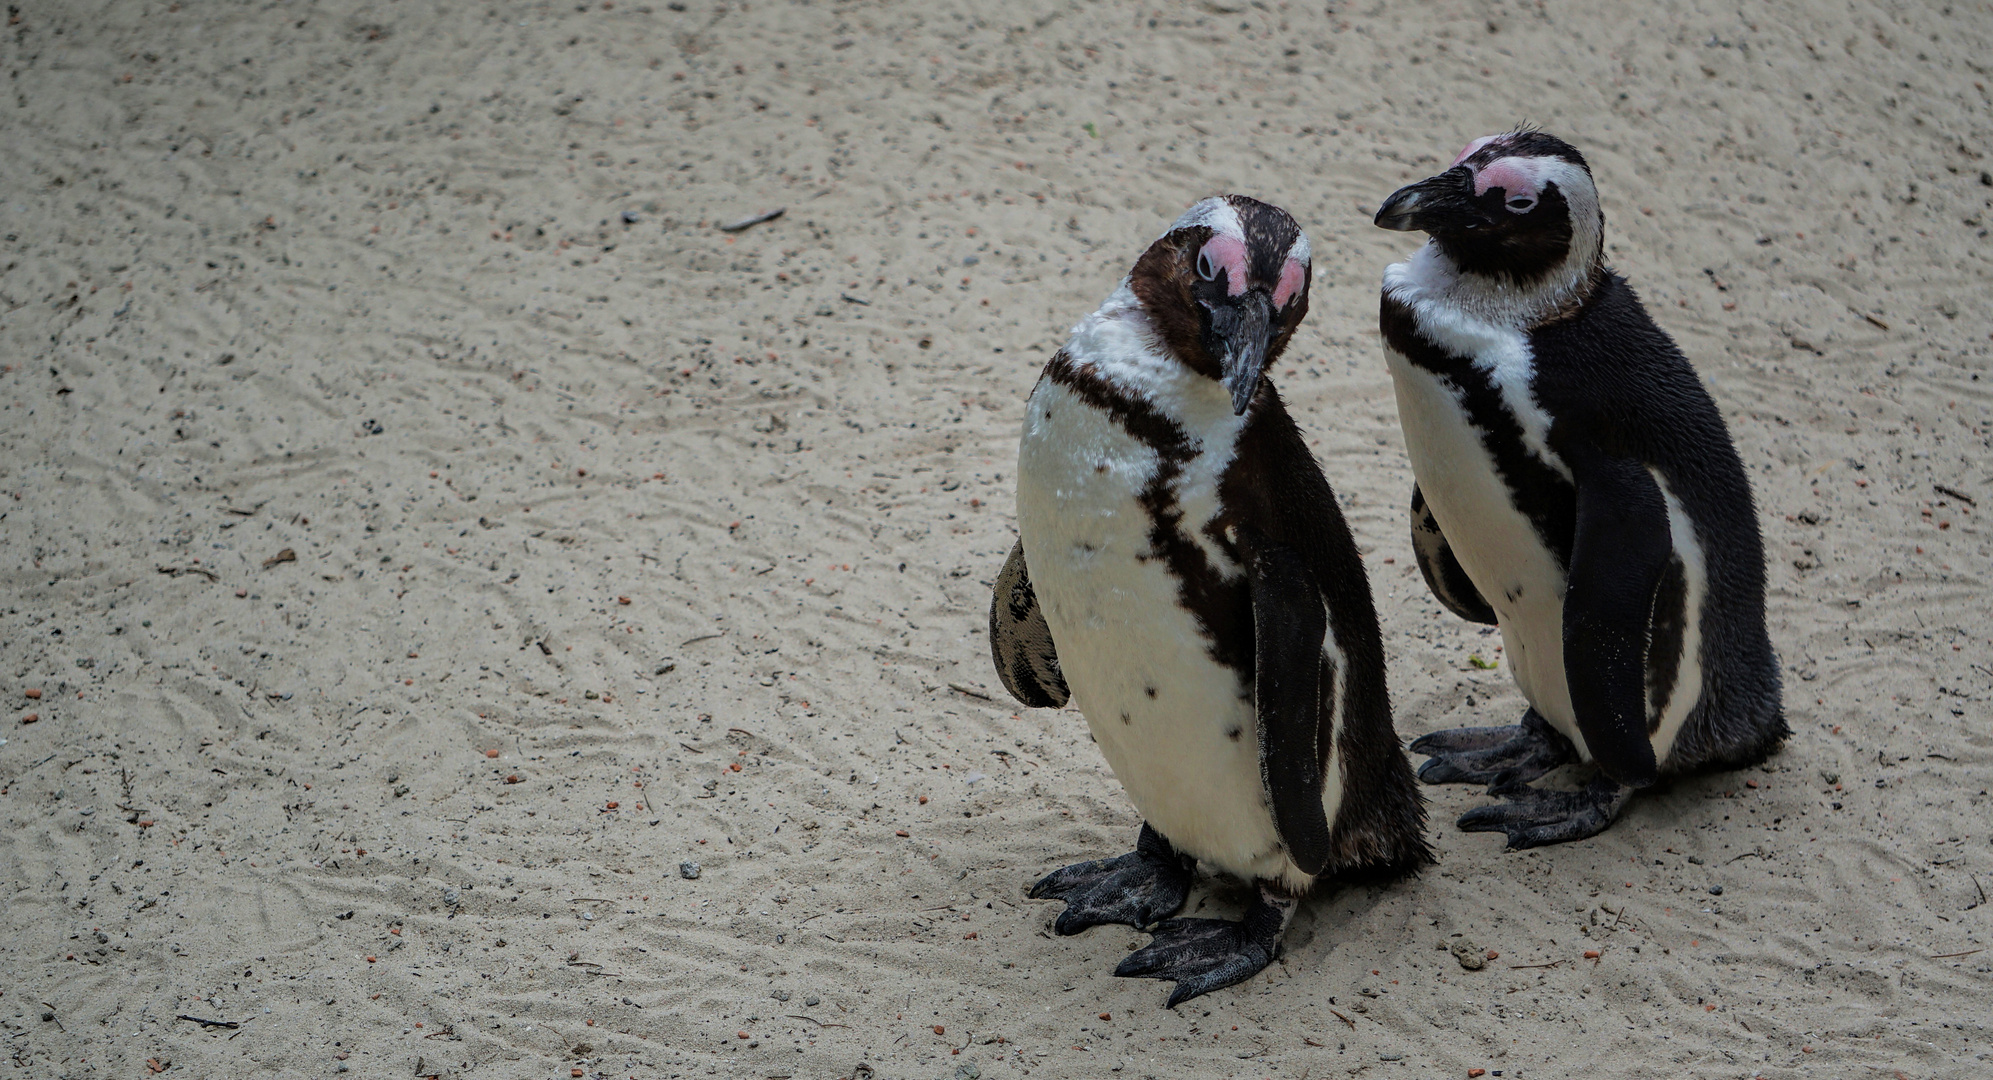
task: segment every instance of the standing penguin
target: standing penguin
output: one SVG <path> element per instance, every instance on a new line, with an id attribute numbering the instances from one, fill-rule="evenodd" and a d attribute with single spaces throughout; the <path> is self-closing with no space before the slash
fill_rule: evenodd
<path id="1" fill-rule="evenodd" d="M 1310 242 L 1282 209 L 1237 195 L 1199 201 L 1141 256 L 1125 281 L 1051 359 L 1027 403 L 1018 474 L 1018 542 L 998 578 L 990 614 L 993 657 L 1007 688 L 1028 706 L 1057 707 L 1075 692 L 1096 742 L 1145 821 L 1134 853 L 1064 868 L 1036 883 L 1030 896 L 1067 901 L 1055 928 L 1064 935 L 1109 922 L 1149 930 L 1155 940 L 1122 961 L 1115 974 L 1175 981 L 1168 1006 L 1251 977 L 1274 959 L 1298 898 L 1320 879 L 1359 872 L 1403 872 L 1428 861 L 1422 800 L 1391 725 L 1381 643 L 1363 566 L 1330 488 L 1263 370 L 1277 360 L 1308 309 Z M 1179 918 L 1197 860 L 1257 885 L 1257 897 L 1242 922 Z"/>
<path id="2" fill-rule="evenodd" d="M 1418 773 L 1427 783 L 1482 782 L 1506 803 L 1471 810 L 1458 823 L 1466 831 L 1503 831 L 1512 850 L 1586 837 L 1606 829 L 1634 792 L 1668 773 L 1759 763 L 1787 737 L 1775 657 L 1765 628 L 1763 552 L 1748 479 L 1717 409 L 1691 365 L 1602 258 L 1603 217 L 1590 170 L 1576 148 L 1546 133 L 1522 130 L 1475 140 L 1447 171 L 1393 193 L 1374 218 L 1383 229 L 1426 231 L 1430 242 L 1384 273 L 1381 325 L 1415 483 L 1412 539 L 1432 592 L 1457 615 L 1501 627 L 1511 671 L 1530 707 L 1518 726 L 1440 730 L 1412 743 L 1431 756 Z M 1578 793 L 1531 788 L 1527 782 L 1574 760 L 1596 762 L 1600 774 Z"/>

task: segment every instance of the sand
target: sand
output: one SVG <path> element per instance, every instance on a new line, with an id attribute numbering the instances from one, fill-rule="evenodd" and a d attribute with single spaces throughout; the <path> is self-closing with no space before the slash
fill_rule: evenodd
<path id="1" fill-rule="evenodd" d="M 0 1024 L 19 1076 L 748 1077 L 1516 1077 L 1979 1076 L 1988 1058 L 1993 832 L 1986 501 L 1993 496 L 1987 4 L 1406 5 L 965 3 L 63 4 L 24 0 L 5 30 L 6 101 L 0 101 L 0 701 Z M 1462 143 L 1527 117 L 1581 145 L 1602 187 L 1612 258 L 1706 375 L 1756 484 L 1793 740 L 1763 768 L 1686 779 L 1642 797 L 1600 838 L 1520 855 L 1451 824 L 1481 793 L 1428 788 L 1439 864 L 1417 879 L 1320 893 L 1268 973 L 1166 1013 L 1167 985 L 1108 974 L 1142 935 L 1116 927 L 1058 939 L 1024 889 L 1051 867 L 1128 849 L 1138 820 L 1072 711 L 1023 710 L 1005 698 L 986 658 L 987 587 L 1011 543 L 1020 403 L 1049 353 L 1167 221 L 1203 194 L 1240 190 L 1287 206 L 1315 238 L 1313 313 L 1275 377 L 1346 504 L 1382 615 L 1400 734 L 1514 718 L 1522 707 L 1490 638 L 1440 610 L 1412 565 L 1405 509 L 1411 483 L 1374 325 L 1380 269 L 1414 242 L 1368 224 L 1383 195 L 1444 165 Z M 1207 915 L 1239 909 L 1222 882 L 1192 900 Z M 785 216 L 734 234 L 713 226 L 780 206 Z M 1500 957 L 1465 971 L 1454 942 Z"/>

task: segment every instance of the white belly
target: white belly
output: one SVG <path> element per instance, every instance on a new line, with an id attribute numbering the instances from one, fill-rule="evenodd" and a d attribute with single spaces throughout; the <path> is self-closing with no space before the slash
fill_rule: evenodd
<path id="1" fill-rule="evenodd" d="M 1408 452 L 1417 482 L 1461 566 L 1497 615 L 1510 672 L 1528 703 L 1590 758 L 1575 719 L 1564 674 L 1562 618 L 1566 582 L 1563 571 L 1526 516 L 1517 510 L 1492 458 L 1450 384 L 1386 348 Z"/>
<path id="2" fill-rule="evenodd" d="M 1151 518 L 1137 499 L 1161 465 L 1157 452 L 1132 437 L 1116 420 L 1045 379 L 1028 402 L 1019 463 L 1018 514 L 1026 561 L 1069 685 L 1105 758 L 1140 813 L 1179 849 L 1240 877 L 1284 879 L 1296 888 L 1312 879 L 1296 870 L 1281 848 L 1261 778 L 1251 683 L 1213 659 L 1197 621 L 1179 602 L 1178 581 L 1161 557 L 1149 557 Z M 1207 449 L 1188 464 L 1172 489 L 1184 516 L 1179 529 L 1198 540 L 1212 564 L 1230 576 L 1244 572 L 1200 532 L 1218 511 L 1217 489 L 1238 425 L 1216 383 L 1210 426 L 1186 424 L 1188 430 L 1207 430 Z M 1324 798 L 1332 822 L 1341 787 L 1337 762 Z"/>

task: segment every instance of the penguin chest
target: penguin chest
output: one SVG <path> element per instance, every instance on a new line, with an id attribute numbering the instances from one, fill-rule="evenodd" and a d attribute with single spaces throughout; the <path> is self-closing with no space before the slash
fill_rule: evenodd
<path id="1" fill-rule="evenodd" d="M 1465 387 L 1386 348 L 1409 458 L 1421 490 L 1462 568 L 1496 614 L 1511 674 L 1530 705 L 1583 749 L 1564 674 L 1562 625 L 1566 580 L 1561 562 L 1520 502 L 1515 460 L 1527 457 L 1539 475 L 1547 464 L 1529 444 L 1529 416 L 1517 417 L 1497 384 Z"/>
<path id="2" fill-rule="evenodd" d="M 1277 876 L 1285 863 L 1261 779 L 1250 672 L 1214 660 L 1214 628 L 1184 604 L 1183 579 L 1163 548 L 1192 544 L 1236 610 L 1225 622 L 1250 624 L 1250 602 L 1241 567 L 1203 531 L 1219 512 L 1218 482 L 1229 462 L 1237 423 L 1219 423 L 1201 439 L 1155 446 L 1133 435 L 1119 416 L 1045 379 L 1027 404 L 1018 475 L 1018 516 L 1026 561 L 1067 681 L 1110 767 L 1144 817 L 1181 850 L 1242 876 Z"/>

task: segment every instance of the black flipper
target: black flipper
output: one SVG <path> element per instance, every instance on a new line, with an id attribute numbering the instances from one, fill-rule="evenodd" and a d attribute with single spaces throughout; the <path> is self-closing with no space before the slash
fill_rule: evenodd
<path id="1" fill-rule="evenodd" d="M 1609 778 L 1635 789 L 1653 784 L 1659 772 L 1649 734 L 1646 701 L 1646 659 L 1656 591 L 1673 550 L 1666 504 L 1658 484 L 1645 466 L 1634 460 L 1594 452 L 1569 454 L 1577 489 L 1576 526 L 1564 604 L 1563 631 L 1565 670 L 1573 711 L 1588 750 Z"/>
<path id="2" fill-rule="evenodd" d="M 1059 664 L 1053 639 L 1032 587 L 1021 541 L 1017 542 L 996 579 L 988 623 L 993 662 L 1002 682 L 1015 698 L 1029 707 L 1061 708 L 1071 696 Z"/>
<path id="3" fill-rule="evenodd" d="M 1193 918 L 1170 919 L 1153 928 L 1153 942 L 1126 957 L 1115 969 L 1116 976 L 1164 979 L 1177 983 L 1165 1005 L 1170 1009 L 1196 996 L 1244 981 L 1267 967 L 1279 954 L 1282 935 L 1295 910 L 1297 901 L 1262 886 L 1254 904 L 1241 922 Z"/>
<path id="4" fill-rule="evenodd" d="M 1605 776 L 1597 776 L 1579 793 L 1532 788 L 1521 784 L 1502 787 L 1492 792 L 1510 801 L 1504 804 L 1479 807 L 1459 817 L 1458 826 L 1464 831 L 1500 831 L 1506 834 L 1510 851 L 1586 838 L 1602 832 L 1612 823 L 1634 791 Z"/>
<path id="5" fill-rule="evenodd" d="M 1496 626 L 1498 620 L 1494 611 L 1481 595 L 1458 561 L 1416 483 L 1414 484 L 1410 509 L 1412 542 L 1419 567 L 1430 590 L 1441 603 L 1458 616 L 1471 622 Z"/>
<path id="6" fill-rule="evenodd" d="M 1322 593 L 1304 561 L 1294 551 L 1248 528 L 1241 528 L 1238 539 L 1247 564 L 1254 618 L 1255 694 L 1262 782 L 1271 800 L 1276 829 L 1293 862 L 1306 874 L 1319 874 L 1329 864 L 1332 832 L 1322 804 L 1325 753 L 1334 733 L 1325 729 L 1322 695 L 1327 616 Z"/>
<path id="7" fill-rule="evenodd" d="M 1187 899 L 1195 862 L 1182 854 L 1145 822 L 1135 851 L 1112 859 L 1083 862 L 1058 870 L 1038 881 L 1027 894 L 1033 899 L 1064 899 L 1068 905 L 1053 926 L 1060 935 L 1072 935 L 1099 924 L 1120 923 L 1139 928 L 1149 927 L 1179 910 Z"/>
<path id="8" fill-rule="evenodd" d="M 1531 781 L 1562 765 L 1579 760 L 1574 745 L 1531 708 L 1520 724 L 1503 727 L 1456 728 L 1429 733 L 1410 744 L 1412 752 L 1432 755 L 1418 770 L 1418 778 L 1427 784 L 1456 783 L 1487 784 L 1503 788 Z"/>

